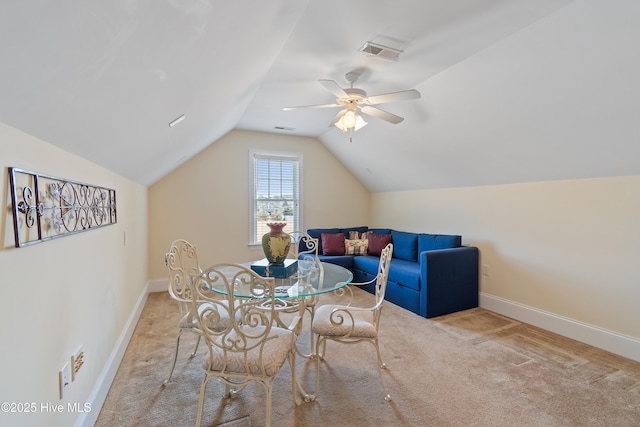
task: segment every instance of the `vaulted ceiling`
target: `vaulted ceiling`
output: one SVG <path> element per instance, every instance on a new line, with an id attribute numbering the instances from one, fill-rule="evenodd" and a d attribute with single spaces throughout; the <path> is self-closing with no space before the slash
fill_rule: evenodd
<path id="1" fill-rule="evenodd" d="M 635 0 L 349 0 L 254 0 L 232 1 L 192 0 L 36 1 L 4 1 L 0 12 L 0 121 L 92 161 L 144 185 L 150 185 L 233 129 L 240 129 L 317 137 L 369 190 L 375 192 L 640 174 L 640 84 L 640 3 Z M 344 75 L 353 70 L 361 74 L 355 85 L 371 95 L 415 88 L 422 93 L 422 98 L 379 106 L 406 119 L 395 125 L 367 116 L 368 125 L 350 137 L 330 124 L 339 109 L 281 110 L 286 106 L 332 103 L 336 98 L 316 81 L 329 78 L 348 88 Z M 398 62 L 364 55 L 357 50 L 368 41 L 402 50 Z M 171 128 L 168 123 L 184 114 L 186 119 Z"/>

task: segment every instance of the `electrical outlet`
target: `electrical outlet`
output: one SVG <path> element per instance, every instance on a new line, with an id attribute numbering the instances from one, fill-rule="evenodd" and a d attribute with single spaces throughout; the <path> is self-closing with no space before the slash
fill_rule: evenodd
<path id="1" fill-rule="evenodd" d="M 482 269 L 482 275 L 487 276 L 489 276 L 489 266 L 487 264 L 483 264 Z"/>
<path id="2" fill-rule="evenodd" d="M 70 369 L 68 361 L 63 366 L 59 372 L 59 389 L 60 399 L 63 399 L 65 393 L 69 391 L 71 381 L 70 380 Z"/>
<path id="3" fill-rule="evenodd" d="M 84 363 L 84 354 L 83 347 L 81 344 L 75 352 L 71 357 L 71 381 L 76 381 L 78 373 Z"/>

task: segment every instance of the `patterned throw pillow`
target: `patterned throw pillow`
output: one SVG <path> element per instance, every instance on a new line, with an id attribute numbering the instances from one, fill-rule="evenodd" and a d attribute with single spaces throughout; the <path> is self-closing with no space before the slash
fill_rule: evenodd
<path id="1" fill-rule="evenodd" d="M 345 239 L 345 255 L 367 255 L 368 241 L 367 239 Z"/>
<path id="2" fill-rule="evenodd" d="M 366 240 L 369 232 L 365 232 L 351 231 L 350 230 L 348 239 L 353 240 Z"/>

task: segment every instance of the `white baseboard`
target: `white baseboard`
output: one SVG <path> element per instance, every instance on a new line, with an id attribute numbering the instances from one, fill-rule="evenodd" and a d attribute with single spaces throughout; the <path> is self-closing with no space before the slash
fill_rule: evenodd
<path id="1" fill-rule="evenodd" d="M 80 427 L 90 427 L 95 425 L 101 409 L 118 369 L 127 347 L 137 324 L 150 292 L 167 291 L 167 279 L 149 281 L 141 293 L 128 320 L 98 378 L 95 386 L 87 400 L 91 405 L 92 411 L 83 413 L 76 421 L 75 426 Z"/>
<path id="2" fill-rule="evenodd" d="M 495 312 L 567 337 L 640 362 L 640 339 L 628 336 L 551 313 L 498 297 L 482 293 L 480 293 L 480 307 L 490 310 Z"/>
<path id="3" fill-rule="evenodd" d="M 152 280 L 147 283 L 147 293 L 167 291 L 168 289 L 168 279 L 155 279 L 157 280 Z"/>

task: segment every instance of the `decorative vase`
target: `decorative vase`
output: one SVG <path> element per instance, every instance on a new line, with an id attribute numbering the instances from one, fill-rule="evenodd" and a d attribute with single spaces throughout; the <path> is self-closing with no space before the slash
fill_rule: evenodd
<path id="1" fill-rule="evenodd" d="M 291 236 L 283 231 L 283 229 L 286 225 L 286 223 L 267 223 L 270 229 L 268 233 L 264 234 L 262 238 L 262 247 L 266 258 L 270 263 L 277 264 L 282 264 L 286 258 L 291 244 Z"/>

